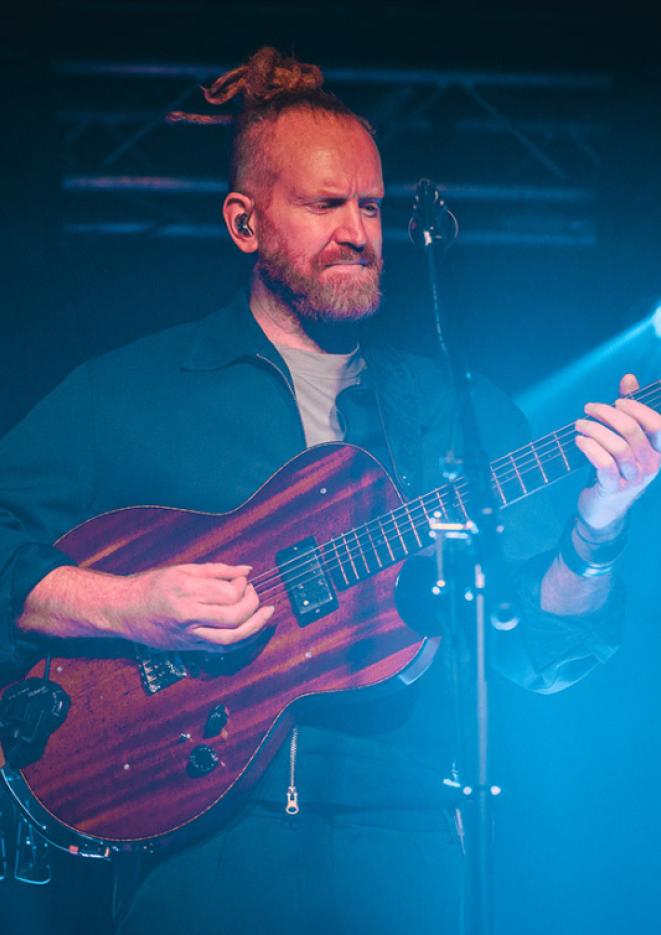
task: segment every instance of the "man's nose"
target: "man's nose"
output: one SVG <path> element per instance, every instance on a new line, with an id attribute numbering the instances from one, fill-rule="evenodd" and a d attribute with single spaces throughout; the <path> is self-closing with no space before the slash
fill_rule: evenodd
<path id="1" fill-rule="evenodd" d="M 357 249 L 363 249 L 367 243 L 367 237 L 365 228 L 363 215 L 359 205 L 353 202 L 347 202 L 342 208 L 337 229 L 335 235 L 337 242 L 350 245 Z"/>

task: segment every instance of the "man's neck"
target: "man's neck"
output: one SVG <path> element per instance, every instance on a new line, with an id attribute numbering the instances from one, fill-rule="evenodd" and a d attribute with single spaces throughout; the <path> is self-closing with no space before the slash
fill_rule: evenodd
<path id="1" fill-rule="evenodd" d="M 356 322 L 334 322 L 330 323 L 302 320 L 299 315 L 277 296 L 267 289 L 260 277 L 255 276 L 252 281 L 250 297 L 250 308 L 255 319 L 268 339 L 274 344 L 305 351 L 321 353 L 346 353 L 351 351 L 357 346 L 359 326 Z"/>

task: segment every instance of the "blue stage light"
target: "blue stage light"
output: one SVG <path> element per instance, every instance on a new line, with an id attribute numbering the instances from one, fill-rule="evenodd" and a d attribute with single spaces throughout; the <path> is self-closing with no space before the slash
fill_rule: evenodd
<path id="1" fill-rule="evenodd" d="M 617 377 L 626 372 L 634 372 L 643 383 L 657 379 L 661 362 L 658 338 L 661 338 L 661 300 L 653 310 L 649 311 L 635 324 L 601 344 L 579 358 L 518 395 L 517 402 L 529 418 L 534 431 L 547 430 L 553 422 L 554 406 L 559 416 L 570 411 L 570 401 L 582 398 L 608 398 L 615 390 Z"/>
<path id="2" fill-rule="evenodd" d="M 661 338 L 661 304 L 659 304 L 655 310 L 652 315 L 652 325 L 654 329 L 655 333 L 657 337 Z"/>

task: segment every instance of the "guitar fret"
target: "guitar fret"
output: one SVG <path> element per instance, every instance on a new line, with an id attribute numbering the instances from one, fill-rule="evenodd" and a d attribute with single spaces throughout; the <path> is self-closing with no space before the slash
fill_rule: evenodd
<path id="1" fill-rule="evenodd" d="M 371 548 L 376 560 L 379 569 L 383 568 L 383 563 L 379 555 L 378 551 L 368 524 L 365 527 L 365 531 L 370 541 Z"/>
<path id="2" fill-rule="evenodd" d="M 360 576 L 355 563 L 349 547 L 346 535 L 340 537 L 337 537 L 343 539 L 343 544 L 347 554 L 347 556 L 356 580 L 360 580 Z"/>
<path id="3" fill-rule="evenodd" d="M 412 518 L 409 508 L 408 504 L 404 503 L 404 508 L 407 514 L 410 525 L 415 537 L 419 547 L 422 547 L 422 542 L 419 535 L 415 524 Z"/>
<path id="4" fill-rule="evenodd" d="M 337 557 L 337 563 L 338 567 L 346 585 L 349 586 L 350 582 L 345 570 L 344 565 L 337 546 L 336 540 L 331 540 L 330 543 Z"/>
<path id="5" fill-rule="evenodd" d="M 567 472 L 570 472 L 571 470 L 570 464 L 567 458 L 563 447 L 560 441 L 556 432 L 551 433 L 560 451 L 561 456 L 563 460 Z"/>
<path id="6" fill-rule="evenodd" d="M 523 495 L 527 495 L 528 491 L 524 482 L 521 474 L 518 467 L 516 460 L 512 454 L 509 455 L 510 460 L 515 472 L 518 481 L 521 487 Z"/>
<path id="7" fill-rule="evenodd" d="M 398 524 L 394 514 L 395 513 L 391 514 L 396 533 L 399 539 L 401 544 L 404 551 L 404 555 L 408 555 L 408 550 L 404 540 Z"/>
<path id="8" fill-rule="evenodd" d="M 353 533 L 356 543 L 358 547 L 359 553 L 365 567 L 366 573 L 369 576 L 371 573 L 365 554 L 363 550 L 362 545 L 357 534 L 356 530 L 354 528 Z"/>
<path id="9" fill-rule="evenodd" d="M 392 562 L 395 562 L 395 557 L 393 552 L 387 535 L 384 530 L 380 519 L 377 520 L 382 537 L 385 543 Z"/>
<path id="10" fill-rule="evenodd" d="M 502 501 L 503 505 L 506 505 L 508 501 L 503 492 L 503 490 L 498 480 L 495 470 L 491 467 L 491 476 L 494 483 L 497 491 Z"/>
<path id="11" fill-rule="evenodd" d="M 442 519 L 448 522 L 448 512 L 439 490 L 435 490 L 437 491 L 433 491 L 433 496 L 435 496 L 438 501 L 438 504 L 440 508 L 440 514 Z"/>
<path id="12" fill-rule="evenodd" d="M 544 483 L 548 485 L 548 478 L 543 466 L 542 462 L 539 456 L 535 445 L 531 443 L 530 448 L 534 455 L 537 464 L 541 473 Z"/>
<path id="13" fill-rule="evenodd" d="M 462 497 L 461 492 L 458 487 L 454 487 L 458 499 L 459 505 L 464 515 L 464 519 L 468 519 L 468 513 L 464 501 Z"/>
<path id="14" fill-rule="evenodd" d="M 425 498 L 421 497 L 419 500 L 420 505 L 424 514 L 425 519 L 424 523 L 426 532 L 426 537 L 428 536 L 431 540 L 431 522 L 432 520 L 425 504 Z"/>
<path id="15" fill-rule="evenodd" d="M 431 519 L 425 504 L 424 497 L 421 497 L 420 500 L 421 507 L 425 517 L 426 526 L 428 530 L 430 529 Z"/>

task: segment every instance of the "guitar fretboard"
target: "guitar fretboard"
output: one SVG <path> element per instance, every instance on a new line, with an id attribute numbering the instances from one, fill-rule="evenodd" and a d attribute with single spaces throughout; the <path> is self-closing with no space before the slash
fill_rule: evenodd
<path id="1" fill-rule="evenodd" d="M 340 590 L 344 589 L 411 555 L 430 544 L 429 526 L 433 516 L 448 521 L 464 520 L 469 514 L 470 491 L 466 479 L 461 477 L 454 482 L 444 484 L 361 526 L 351 530 L 319 546 L 315 554 Z M 493 461 L 490 465 L 492 493 L 499 507 L 504 508 L 568 475 L 587 463 L 575 442 L 577 433 L 572 423 Z M 658 412 L 661 408 L 661 379 L 629 395 Z"/>

